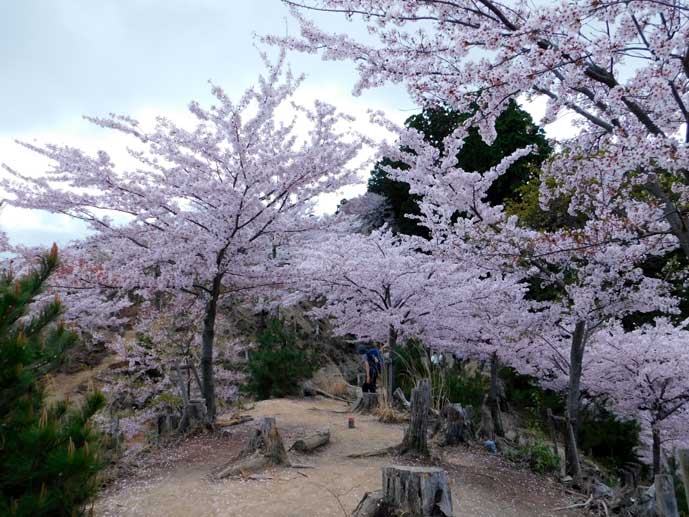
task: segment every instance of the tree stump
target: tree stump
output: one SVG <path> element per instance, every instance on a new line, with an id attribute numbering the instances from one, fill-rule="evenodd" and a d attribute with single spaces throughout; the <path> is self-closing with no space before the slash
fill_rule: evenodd
<path id="1" fill-rule="evenodd" d="M 679 517 L 678 509 L 675 494 L 673 481 L 671 475 L 655 475 L 655 486 L 656 508 L 659 517 Z"/>
<path id="2" fill-rule="evenodd" d="M 429 467 L 393 466 L 385 466 L 382 470 L 382 490 L 365 494 L 351 517 L 396 517 L 402 515 L 412 517 L 452 517 L 452 500 L 446 474 L 442 469 Z"/>
<path id="3" fill-rule="evenodd" d="M 316 433 L 295 441 L 289 450 L 295 450 L 303 453 L 312 451 L 330 442 L 330 431 L 328 428 L 327 430 Z"/>
<path id="4" fill-rule="evenodd" d="M 401 514 L 420 517 L 429 517 L 433 516 L 452 517 L 452 498 L 445 471 L 439 468 L 425 467 L 395 466 L 385 466 L 383 470 L 383 503 Z"/>
<path id="5" fill-rule="evenodd" d="M 461 404 L 447 404 L 441 412 L 442 421 L 440 429 L 441 434 L 438 443 L 443 446 L 454 445 L 461 443 L 466 443 L 468 432 L 466 413 Z"/>
<path id="6" fill-rule="evenodd" d="M 215 477 L 219 479 L 235 475 L 244 475 L 274 465 L 283 465 L 288 466 L 289 462 L 283 442 L 277 428 L 275 418 L 265 417 L 244 451 L 235 459 L 230 462 L 215 473 Z"/>
<path id="7" fill-rule="evenodd" d="M 380 404 L 379 402 L 379 398 L 377 393 L 362 393 L 361 398 L 357 402 L 354 408 L 353 407 L 353 412 L 364 414 L 371 414 L 375 412 L 378 408 Z"/>
<path id="8" fill-rule="evenodd" d="M 401 447 L 401 453 L 409 453 L 427 456 L 429 453 L 427 437 L 428 421 L 428 417 L 431 400 L 430 389 L 430 384 L 428 379 L 422 379 L 412 391 L 411 399 L 410 420 L 409 426 L 406 431 Z"/>

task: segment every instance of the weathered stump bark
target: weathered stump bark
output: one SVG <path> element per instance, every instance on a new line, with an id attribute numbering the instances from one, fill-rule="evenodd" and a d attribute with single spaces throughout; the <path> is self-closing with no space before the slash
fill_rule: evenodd
<path id="1" fill-rule="evenodd" d="M 235 459 L 215 473 L 215 477 L 219 479 L 235 475 L 244 475 L 274 465 L 289 465 L 287 454 L 281 437 L 277 428 L 275 418 L 265 417 L 244 451 Z"/>
<path id="2" fill-rule="evenodd" d="M 445 472 L 438 468 L 399 466 L 384 466 L 383 471 L 383 501 L 384 505 L 400 514 L 419 517 L 441 516 L 452 517 L 452 502 L 450 490 Z"/>
<path id="3" fill-rule="evenodd" d="M 327 430 L 316 433 L 297 440 L 293 444 L 290 448 L 290 450 L 295 450 L 301 452 L 310 452 L 330 442 L 330 431 L 328 428 Z"/>
<path id="4" fill-rule="evenodd" d="M 655 475 L 655 486 L 656 508 L 659 517 L 679 517 L 678 509 L 675 494 L 673 481 L 671 475 Z"/>
<path id="5" fill-rule="evenodd" d="M 461 404 L 447 404 L 441 412 L 442 421 L 440 428 L 440 436 L 438 443 L 442 446 L 455 445 L 466 442 L 469 431 L 467 425 L 466 413 Z"/>
<path id="6" fill-rule="evenodd" d="M 357 402 L 353 410 L 353 412 L 364 414 L 371 414 L 375 412 L 378 408 L 380 404 L 378 394 L 376 393 L 362 393 L 361 398 Z"/>
<path id="7" fill-rule="evenodd" d="M 682 479 L 685 491 L 686 497 L 687 502 L 689 502 L 689 449 L 679 449 L 678 454 L 679 465 Z"/>
<path id="8" fill-rule="evenodd" d="M 410 422 L 405 434 L 401 447 L 401 453 L 409 453 L 421 455 L 429 455 L 429 450 L 427 441 L 428 417 L 431 400 L 430 387 L 429 379 L 422 379 L 412 391 L 411 399 Z"/>

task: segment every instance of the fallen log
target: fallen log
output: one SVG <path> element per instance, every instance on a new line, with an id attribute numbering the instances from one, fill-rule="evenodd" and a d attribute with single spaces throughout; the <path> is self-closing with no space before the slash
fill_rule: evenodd
<path id="1" fill-rule="evenodd" d="M 230 427 L 242 424 L 253 420 L 253 417 L 246 415 L 239 415 L 241 416 L 234 417 L 228 420 L 224 420 L 220 419 L 216 421 L 216 427 Z"/>
<path id="2" fill-rule="evenodd" d="M 305 381 L 302 387 L 303 394 L 305 397 L 310 396 L 314 396 L 319 395 L 326 398 L 343 402 L 350 402 L 346 399 L 327 392 L 319 388 L 311 381 Z"/>
<path id="3" fill-rule="evenodd" d="M 295 450 L 303 453 L 310 452 L 329 443 L 330 439 L 330 431 L 328 428 L 327 430 L 318 432 L 300 439 L 296 440 L 290 448 L 290 450 Z"/>

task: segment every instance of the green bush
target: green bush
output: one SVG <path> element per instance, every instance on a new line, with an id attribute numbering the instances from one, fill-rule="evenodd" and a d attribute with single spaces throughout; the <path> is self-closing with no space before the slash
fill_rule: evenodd
<path id="1" fill-rule="evenodd" d="M 602 409 L 597 409 L 594 414 L 591 410 L 582 410 L 578 432 L 578 443 L 580 450 L 587 454 L 590 454 L 606 467 L 617 470 L 626 463 L 640 461 L 635 451 L 639 443 L 639 424 L 635 421 L 617 419 L 612 413 Z"/>
<path id="2" fill-rule="evenodd" d="M 268 322 L 267 328 L 256 337 L 260 345 L 249 354 L 248 369 L 248 382 L 244 389 L 261 400 L 273 397 L 281 397 L 298 394 L 301 381 L 310 377 L 313 372 L 313 362 L 307 353 L 297 347 L 295 336 L 286 329 L 282 321 L 278 319 L 273 319 Z"/>
<path id="3" fill-rule="evenodd" d="M 540 440 L 536 440 L 523 446 L 518 447 L 507 453 L 508 459 L 515 462 L 528 465 L 532 471 L 541 474 L 559 471 L 560 465 L 560 459 L 548 444 Z"/>
<path id="4" fill-rule="evenodd" d="M 101 436 L 90 427 L 89 420 L 105 403 L 104 396 L 98 392 L 90 393 L 80 408 L 70 407 L 65 401 L 50 406 L 45 403 L 44 375 L 58 368 L 67 349 L 76 343 L 76 336 L 58 322 L 62 309 L 58 299 L 48 304 L 34 316 L 27 316 L 30 306 L 41 291 L 50 274 L 58 267 L 57 250 L 54 246 L 51 253 L 45 257 L 39 269 L 17 280 L 9 274 L 0 277 L 0 514 L 10 516 L 74 516 L 83 514 L 83 507 L 95 494 L 98 486 L 96 475 L 104 464 L 100 458 Z"/>

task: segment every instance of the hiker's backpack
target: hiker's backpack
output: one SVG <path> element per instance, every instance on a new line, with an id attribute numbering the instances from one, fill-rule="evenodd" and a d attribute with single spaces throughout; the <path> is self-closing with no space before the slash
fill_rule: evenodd
<path id="1" fill-rule="evenodd" d="M 382 359 L 380 353 L 377 349 L 370 349 L 366 351 L 366 356 L 369 366 L 372 371 L 378 374 L 382 371 Z"/>

